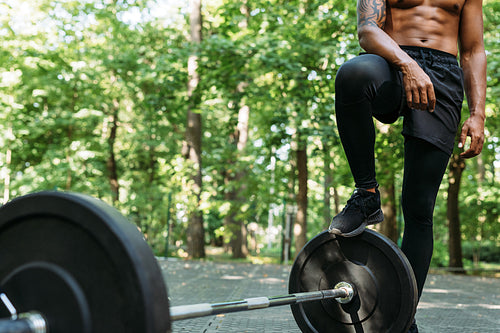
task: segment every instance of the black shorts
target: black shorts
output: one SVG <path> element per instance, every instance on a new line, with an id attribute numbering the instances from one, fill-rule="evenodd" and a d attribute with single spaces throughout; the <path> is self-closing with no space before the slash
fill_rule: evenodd
<path id="1" fill-rule="evenodd" d="M 402 135 L 416 137 L 428 141 L 450 155 L 453 151 L 455 140 L 461 116 L 461 111 L 464 98 L 464 87 L 463 72 L 458 63 L 457 58 L 453 55 L 448 53 L 433 49 L 409 46 L 401 46 L 401 48 L 417 62 L 430 78 L 433 84 L 436 98 L 436 106 L 433 113 L 422 110 L 412 109 L 407 106 L 404 90 L 401 95 L 402 99 L 401 108 L 398 113 L 404 116 L 403 128 Z M 402 73 L 398 72 L 397 78 L 401 87 L 403 87 L 402 80 Z"/>

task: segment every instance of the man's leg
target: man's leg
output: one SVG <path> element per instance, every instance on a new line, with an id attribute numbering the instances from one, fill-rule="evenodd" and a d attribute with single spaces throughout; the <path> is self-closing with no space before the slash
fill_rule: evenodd
<path id="1" fill-rule="evenodd" d="M 329 231 L 333 233 L 348 236 L 354 236 L 362 232 L 367 224 L 374 224 L 383 221 L 383 215 L 380 209 L 380 195 L 377 189 L 378 185 L 376 179 L 374 150 L 375 138 L 375 130 L 373 122 L 373 116 L 385 122 L 393 122 L 398 118 L 402 95 L 402 90 L 396 71 L 381 57 L 374 55 L 367 54 L 356 57 L 347 62 L 340 68 L 335 81 L 336 91 L 336 114 L 338 130 L 355 183 L 356 190 L 344 209 L 340 214 L 333 218 Z"/>
<path id="2" fill-rule="evenodd" d="M 411 137 L 407 137 L 405 141 L 405 160 L 402 197 L 402 203 L 405 225 L 402 245 L 402 249 L 411 264 L 416 277 L 419 296 L 421 296 L 433 252 L 433 215 L 436 197 L 449 160 L 449 155 L 435 146 L 423 140 Z"/>
<path id="3" fill-rule="evenodd" d="M 402 204 L 405 223 L 402 248 L 412 267 L 416 278 L 419 299 L 422 293 L 432 256 L 433 248 L 433 213 L 437 194 L 449 160 L 449 155 L 435 146 L 423 140 L 411 137 L 406 137 L 405 144 L 405 163 L 402 196 Z M 410 328 L 409 333 L 419 333 L 415 320 Z"/>

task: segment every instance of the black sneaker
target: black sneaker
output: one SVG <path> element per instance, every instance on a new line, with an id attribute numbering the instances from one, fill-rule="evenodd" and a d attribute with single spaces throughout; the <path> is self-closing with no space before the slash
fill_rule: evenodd
<path id="1" fill-rule="evenodd" d="M 329 228 L 329 233 L 340 235 L 346 237 L 352 237 L 361 234 L 367 225 L 376 224 L 384 220 L 383 212 L 380 208 L 380 194 L 377 188 L 376 193 L 374 193 L 361 189 L 356 189 L 344 208 L 340 213 L 333 218 Z"/>
<path id="2" fill-rule="evenodd" d="M 414 318 L 413 322 L 408 331 L 408 333 L 417 333 L 419 332 L 418 329 L 415 319 Z"/>

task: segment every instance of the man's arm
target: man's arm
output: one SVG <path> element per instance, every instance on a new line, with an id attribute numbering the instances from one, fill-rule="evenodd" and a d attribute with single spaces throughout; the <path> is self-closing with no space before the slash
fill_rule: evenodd
<path id="1" fill-rule="evenodd" d="M 407 104 L 411 108 L 433 111 L 435 107 L 436 100 L 432 83 L 428 76 L 412 58 L 400 48 L 398 44 L 383 30 L 386 20 L 386 0 L 358 0 L 357 7 L 358 35 L 360 45 L 366 52 L 379 55 L 400 69 L 403 74 L 403 83 L 406 94 Z"/>
<path id="2" fill-rule="evenodd" d="M 483 148 L 484 138 L 485 107 L 486 89 L 486 58 L 483 39 L 483 23 L 482 0 L 467 0 L 462 11 L 460 27 L 460 60 L 461 66 L 464 72 L 465 86 L 465 90 L 470 113 L 470 118 L 466 120 L 462 128 L 458 147 L 463 148 L 467 136 L 471 137 L 470 147 L 460 155 L 465 158 L 473 157 L 479 154 Z"/>

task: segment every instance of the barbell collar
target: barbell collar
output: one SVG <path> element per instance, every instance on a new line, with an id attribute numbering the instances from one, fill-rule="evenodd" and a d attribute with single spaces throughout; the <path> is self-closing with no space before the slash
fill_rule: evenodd
<path id="1" fill-rule="evenodd" d="M 0 319 L 0 332 L 17 333 L 47 333 L 47 323 L 43 316 L 40 313 L 34 312 L 20 314 L 17 319 Z"/>
<path id="2" fill-rule="evenodd" d="M 341 304 L 345 304 L 351 302 L 351 301 L 355 295 L 355 291 L 352 285 L 346 282 L 340 282 L 335 285 L 335 289 L 342 289 L 348 294 L 344 297 L 339 297 L 335 298 L 336 301 Z"/>

